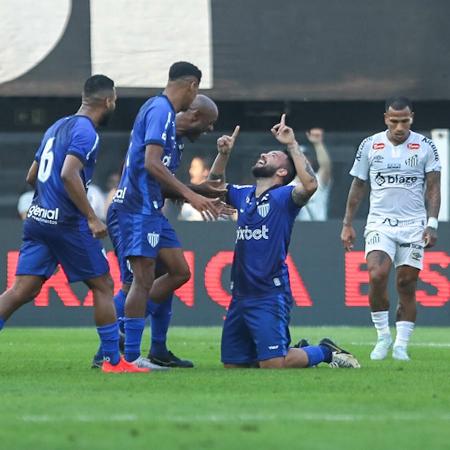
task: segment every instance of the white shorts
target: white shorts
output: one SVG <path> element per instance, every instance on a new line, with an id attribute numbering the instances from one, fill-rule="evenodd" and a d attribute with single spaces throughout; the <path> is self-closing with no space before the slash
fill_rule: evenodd
<path id="1" fill-rule="evenodd" d="M 368 223 L 365 229 L 364 237 L 365 237 L 365 257 L 372 251 L 377 250 L 382 251 L 388 254 L 395 267 L 406 265 L 416 268 L 420 270 L 423 268 L 424 246 L 424 241 L 422 238 L 425 227 L 423 220 L 414 224 L 392 226 L 388 224 L 378 223 Z"/>

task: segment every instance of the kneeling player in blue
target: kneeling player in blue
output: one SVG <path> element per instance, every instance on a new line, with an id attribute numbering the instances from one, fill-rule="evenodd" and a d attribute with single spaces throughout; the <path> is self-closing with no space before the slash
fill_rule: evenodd
<path id="1" fill-rule="evenodd" d="M 315 366 L 324 361 L 334 367 L 358 368 L 359 364 L 353 355 L 339 347 L 329 339 L 323 339 L 318 346 L 302 345 L 291 347 L 289 330 L 290 312 L 293 304 L 286 258 L 294 221 L 300 209 L 317 190 L 317 181 L 311 167 L 298 146 L 293 130 L 285 124 L 285 114 L 271 131 L 279 143 L 286 145 L 286 150 L 278 150 L 262 153 L 252 169 L 256 182 L 256 186 L 227 185 L 227 202 L 238 210 L 237 235 L 231 276 L 232 282 L 232 299 L 224 323 L 221 347 L 221 358 L 225 367 L 300 368 Z M 239 130 L 237 126 L 232 136 L 223 136 L 218 139 L 218 155 L 212 167 L 210 178 L 225 180 L 225 168 Z M 295 176 L 299 177 L 300 185 L 288 186 Z"/>
<path id="2" fill-rule="evenodd" d="M 208 96 L 198 94 L 187 111 L 178 112 L 175 119 L 176 131 L 177 152 L 172 155 L 168 168 L 173 173 L 178 169 L 184 148 L 183 139 L 187 139 L 191 142 L 197 141 L 200 136 L 212 130 L 218 117 L 218 110 L 216 104 Z M 145 317 L 151 320 L 151 347 L 145 364 L 157 370 L 158 366 L 167 367 L 190 368 L 195 367 L 191 361 L 179 358 L 167 348 L 167 335 L 172 314 L 172 292 L 163 303 L 156 303 L 149 299 L 146 308 Z M 130 265 L 123 253 L 123 242 L 118 221 L 116 210 L 113 205 L 109 208 L 107 220 L 108 229 L 119 263 L 122 285 L 121 289 L 114 298 L 121 334 L 121 348 L 123 352 L 124 337 L 123 333 L 124 329 L 125 303 L 126 297 L 133 279 Z M 226 190 L 214 188 L 214 183 L 207 182 L 199 185 L 189 185 L 189 187 L 198 193 L 209 196 L 223 195 Z M 160 244 L 162 248 L 176 247 L 180 245 L 172 229 L 167 226 L 167 233 L 162 233 Z M 155 270 L 155 279 L 169 272 L 161 260 L 157 259 Z M 99 367 L 103 358 L 101 346 L 92 361 L 92 368 Z M 163 191 L 167 196 L 171 195 Z"/>
<path id="3" fill-rule="evenodd" d="M 106 123 L 115 109 L 116 95 L 113 81 L 104 75 L 94 75 L 87 80 L 84 86 L 81 106 L 76 114 L 58 120 L 46 131 L 27 176 L 27 182 L 34 186 L 36 191 L 24 225 L 23 242 L 20 252 L 14 285 L 0 296 L 0 330 L 14 312 L 37 296 L 46 280 L 54 273 L 58 263 L 62 266 L 69 282 L 83 281 L 93 292 L 96 323 L 105 358 L 102 366 L 103 372 L 146 372 L 150 370 L 139 368 L 119 357 L 119 331 L 112 296 L 113 285 L 106 256 L 99 239 L 107 236 L 106 225 L 97 217 L 89 204 L 86 192 L 94 171 L 97 156 L 99 139 L 96 128 Z"/>

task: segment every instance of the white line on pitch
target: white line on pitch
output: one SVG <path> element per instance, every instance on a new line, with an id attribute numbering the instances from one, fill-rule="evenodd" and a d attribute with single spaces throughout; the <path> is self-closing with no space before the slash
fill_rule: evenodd
<path id="1" fill-rule="evenodd" d="M 373 422 L 396 421 L 406 422 L 427 421 L 450 422 L 450 414 L 441 414 L 435 415 L 411 413 L 377 414 L 366 415 L 362 414 L 337 414 L 309 413 L 278 414 L 228 414 L 178 415 L 160 416 L 156 415 L 150 416 L 139 416 L 135 414 L 105 415 L 98 416 L 94 415 L 57 416 L 41 415 L 26 415 L 21 417 L 22 421 L 30 423 L 80 422 L 96 423 L 101 422 L 133 422 L 137 420 L 143 420 L 150 419 L 154 422 L 159 422 L 178 423 L 182 422 L 197 423 L 217 423 L 268 422 L 284 420 L 285 421 L 311 421 L 334 422 L 355 422 L 366 421 Z"/>

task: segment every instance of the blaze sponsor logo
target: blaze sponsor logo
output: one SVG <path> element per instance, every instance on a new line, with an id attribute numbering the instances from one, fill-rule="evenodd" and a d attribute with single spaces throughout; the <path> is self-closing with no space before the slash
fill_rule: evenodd
<path id="1" fill-rule="evenodd" d="M 392 185 L 396 185 L 400 186 L 401 185 L 410 186 L 416 183 L 418 179 L 416 176 L 405 176 L 396 174 L 394 175 L 382 175 L 379 171 L 375 178 L 375 182 L 380 186 L 382 186 L 386 183 Z"/>
<path id="2" fill-rule="evenodd" d="M 114 193 L 113 199 L 112 201 L 116 203 L 123 203 L 124 201 L 127 189 L 127 187 L 125 187 L 121 189 L 117 189 L 115 195 Z"/>
<path id="3" fill-rule="evenodd" d="M 27 217 L 36 220 L 40 222 L 51 224 L 57 224 L 58 219 L 59 215 L 59 208 L 53 209 L 48 209 L 40 207 L 37 205 L 32 205 L 29 209 L 27 213 Z"/>
<path id="4" fill-rule="evenodd" d="M 240 240 L 244 240 L 248 241 L 253 239 L 258 240 L 262 239 L 267 240 L 269 239 L 269 228 L 265 225 L 263 225 L 262 228 L 257 228 L 253 230 L 246 226 L 244 228 L 240 227 L 237 228 L 236 242 Z"/>
<path id="5" fill-rule="evenodd" d="M 374 143 L 372 147 L 375 150 L 381 150 L 385 148 L 385 144 L 383 143 Z"/>
<path id="6" fill-rule="evenodd" d="M 420 149 L 420 144 L 418 143 L 410 143 L 407 145 L 408 149 L 412 150 L 416 150 Z"/>

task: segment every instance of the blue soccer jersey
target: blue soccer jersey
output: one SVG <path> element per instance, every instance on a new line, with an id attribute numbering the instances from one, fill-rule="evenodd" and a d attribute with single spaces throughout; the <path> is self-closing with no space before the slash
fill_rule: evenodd
<path id="1" fill-rule="evenodd" d="M 150 215 L 162 208 L 164 201 L 159 182 L 151 176 L 145 167 L 145 151 L 147 145 L 152 144 L 163 147 L 163 153 L 161 159 L 164 165 L 173 173 L 179 165 L 181 155 L 176 137 L 175 112 L 168 98 L 164 94 L 147 100 L 138 113 L 133 128 L 130 138 L 130 142 L 120 183 L 113 201 L 118 209 L 131 213 Z"/>
<path id="2" fill-rule="evenodd" d="M 228 185 L 227 201 L 238 210 L 238 214 L 236 242 L 231 276 L 233 298 L 258 298 L 280 293 L 290 294 L 290 290 L 288 269 L 285 261 L 287 254 L 293 225 L 300 208 L 292 201 L 292 194 L 293 186 L 277 186 L 270 189 L 257 198 L 255 194 L 256 186 L 246 186 Z"/>
<path id="3" fill-rule="evenodd" d="M 35 158 L 39 165 L 36 183 L 36 191 L 27 215 L 28 218 L 44 224 L 56 225 L 60 224 L 69 225 L 76 225 L 87 220 L 70 199 L 61 177 L 61 171 L 67 155 L 74 155 L 84 164 L 80 174 L 86 190 L 91 180 L 96 162 L 99 138 L 94 125 L 88 116 L 72 115 L 61 119 L 54 123 L 45 133 L 40 146 L 36 153 Z"/>

